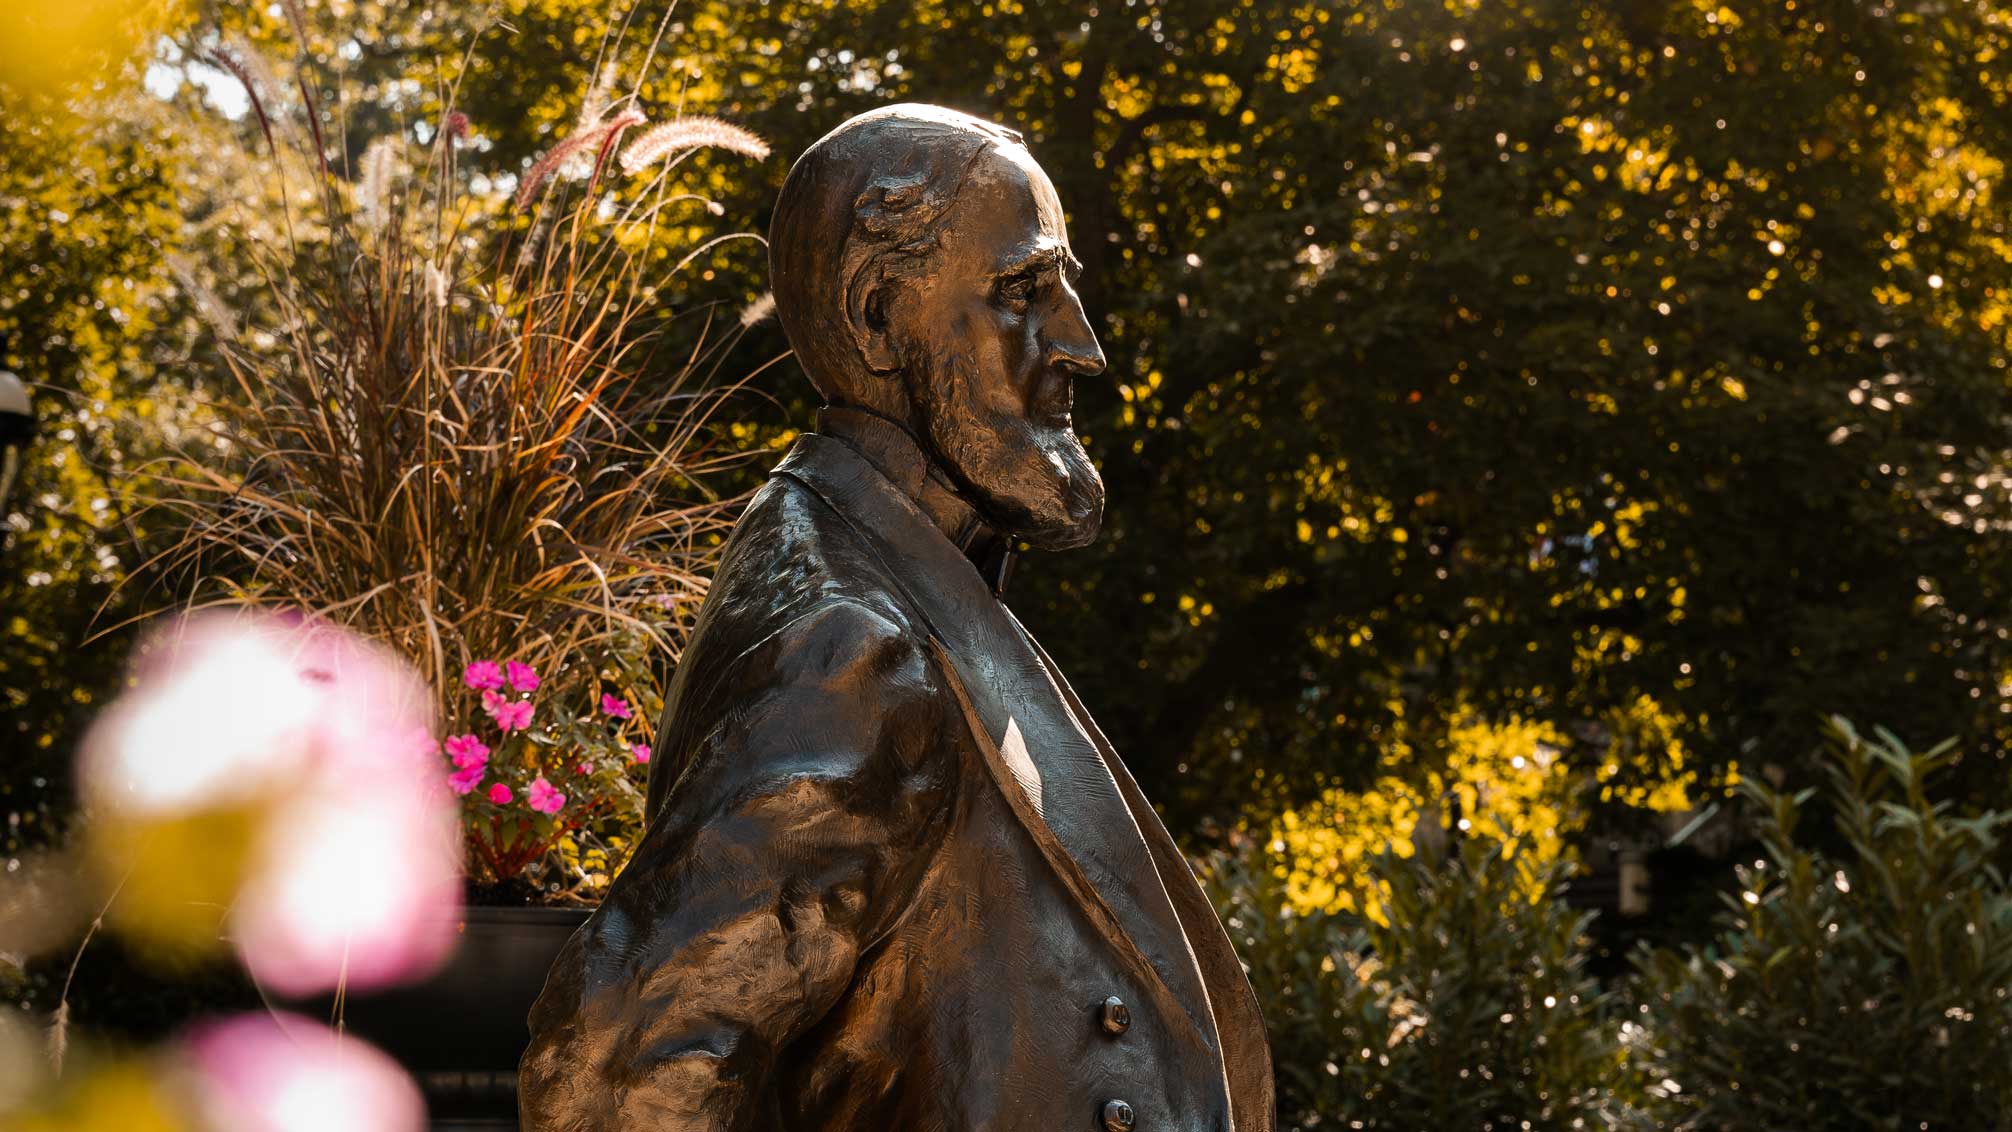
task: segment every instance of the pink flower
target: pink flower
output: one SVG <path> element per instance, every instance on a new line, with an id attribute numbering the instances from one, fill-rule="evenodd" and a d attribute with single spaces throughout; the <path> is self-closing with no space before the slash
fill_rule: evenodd
<path id="1" fill-rule="evenodd" d="M 530 785 L 527 792 L 527 804 L 532 810 L 547 814 L 555 814 L 565 805 L 567 795 L 556 790 L 543 776 L 538 776 Z"/>
<path id="2" fill-rule="evenodd" d="M 539 687 L 540 680 L 533 667 L 515 660 L 507 661 L 504 667 L 509 685 L 514 689 L 521 692 L 530 692 Z"/>
<path id="3" fill-rule="evenodd" d="M 448 780 L 451 789 L 458 795 L 464 796 L 472 792 L 486 774 L 486 765 L 476 764 L 457 771 L 450 775 Z"/>
<path id="4" fill-rule="evenodd" d="M 576 771 L 579 775 L 588 776 L 594 772 L 591 763 L 583 762 L 576 767 Z"/>
<path id="5" fill-rule="evenodd" d="M 488 800 L 497 805 L 505 805 L 511 802 L 514 796 L 509 786 L 500 782 L 492 785 L 487 793 Z"/>
<path id="6" fill-rule="evenodd" d="M 646 744 L 632 744 L 630 749 L 634 757 L 634 761 L 639 764 L 649 764 L 651 756 L 651 747 Z"/>
<path id="7" fill-rule="evenodd" d="M 491 750 L 472 733 L 449 737 L 445 742 L 446 753 L 452 760 L 455 766 L 463 770 L 482 767 L 487 761 Z"/>
<path id="8" fill-rule="evenodd" d="M 502 670 L 497 663 L 491 660 L 479 660 L 466 666 L 463 677 L 465 685 L 472 689 L 483 689 L 496 690 L 503 686 L 504 679 Z"/>
<path id="9" fill-rule="evenodd" d="M 609 716 L 620 719 L 633 719 L 631 708 L 626 701 L 611 694 L 603 694 L 601 701 L 601 709 Z"/>
<path id="10" fill-rule="evenodd" d="M 524 729 L 530 725 L 535 709 L 529 701 L 513 701 L 495 691 L 486 691 L 483 696 L 483 708 L 504 732 Z"/>
<path id="11" fill-rule="evenodd" d="M 205 1126 L 230 1128 L 242 1132 L 280 1132 L 310 1128 L 368 1129 L 372 1132 L 423 1132 L 427 1125 L 425 1102 L 415 1082 L 388 1055 L 350 1034 L 340 1035 L 318 1023 L 296 1015 L 259 1013 L 201 1022 L 187 1030 L 180 1044 L 196 1108 L 206 1115 Z"/>
<path id="12" fill-rule="evenodd" d="M 78 785 L 94 814 L 92 850 L 116 854 L 107 862 L 141 877 L 186 873 L 188 867 L 155 832 L 165 823 L 227 815 L 250 835 L 243 860 L 225 874 L 205 869 L 200 898 L 230 905 L 229 938 L 258 983 L 289 997 L 304 997 L 342 984 L 362 990 L 422 977 L 438 966 L 457 939 L 461 857 L 453 797 L 443 786 L 438 744 L 422 741 L 433 699 L 416 673 L 394 655 L 323 621 L 218 612 L 165 625 L 135 661 L 133 686 L 95 720 L 78 768 Z M 261 1125 L 222 1118 L 220 1126 L 248 1131 Z M 388 1128 L 343 1120 L 334 1127 Z"/>

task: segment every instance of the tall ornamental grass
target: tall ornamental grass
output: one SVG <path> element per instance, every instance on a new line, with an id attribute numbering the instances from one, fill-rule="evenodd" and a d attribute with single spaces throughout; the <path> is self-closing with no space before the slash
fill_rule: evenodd
<path id="1" fill-rule="evenodd" d="M 640 793 L 627 774 L 584 762 L 567 724 L 605 695 L 653 706 L 662 663 L 677 656 L 736 508 L 723 474 L 738 456 L 715 425 L 737 384 L 721 371 L 745 324 L 705 306 L 672 313 L 683 271 L 719 241 L 751 236 L 709 230 L 720 207 L 672 184 L 679 162 L 701 146 L 761 159 L 768 149 L 755 135 L 709 118 L 680 118 L 651 127 L 643 108 L 598 86 L 573 133 L 525 168 L 499 192 L 474 193 L 461 162 L 474 114 L 451 109 L 429 128 L 373 141 L 351 171 L 341 167 L 308 76 L 276 96 L 237 58 L 218 56 L 247 86 L 272 177 L 309 179 L 312 204 L 282 217 L 285 244 L 262 259 L 270 309 L 243 313 L 243 332 L 219 326 L 225 390 L 211 424 L 163 473 L 152 506 L 179 534 L 142 575 L 158 586 L 156 606 L 258 605 L 336 621 L 397 649 L 431 681 L 447 728 L 460 726 L 468 666 L 507 657 L 542 675 L 541 708 L 491 765 L 504 789 L 463 790 L 479 879 L 505 881 L 563 847 L 579 881 L 583 858 L 604 871 L 619 864 L 597 836 L 627 842 L 640 815 Z M 554 807 L 568 789 L 577 805 Z"/>

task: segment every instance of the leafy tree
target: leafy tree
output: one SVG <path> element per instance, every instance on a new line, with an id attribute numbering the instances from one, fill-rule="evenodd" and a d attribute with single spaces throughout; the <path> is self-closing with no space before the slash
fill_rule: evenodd
<path id="1" fill-rule="evenodd" d="M 1107 535 L 1095 550 L 1029 564 L 1016 596 L 1182 827 L 1251 803 L 1254 768 L 1301 791 L 1329 778 L 1360 786 L 1393 740 L 1442 760 L 1458 712 L 1541 721 L 1574 738 L 1566 757 L 1619 802 L 1668 782 L 1675 749 L 1704 783 L 1741 760 L 1794 762 L 1809 718 L 1844 706 L 1911 731 L 1943 726 L 2001 751 L 2012 719 L 2007 693 L 2007 286 L 2004 273 L 2008 18 L 2003 3 L 1470 4 L 1295 4 L 1200 0 L 1062 5 L 992 2 L 683 4 L 673 10 L 509 0 L 489 11 L 398 5 L 213 10 L 188 45 L 282 51 L 298 19 L 352 126 L 323 122 L 338 160 L 395 128 L 422 142 L 458 81 L 484 175 L 503 185 L 573 125 L 582 92 L 730 116 L 794 153 L 849 113 L 902 97 L 956 104 L 1018 126 L 1059 181 L 1114 372 L 1081 390 L 1079 415 L 1113 487 Z M 762 184 L 701 164 L 701 192 L 758 223 L 784 170 L 777 161 Z M 750 299 L 762 289 L 759 246 L 715 250 L 708 301 Z M 1995 790 L 1994 759 L 1973 758 L 1952 785 Z M 800 406 L 806 391 L 779 366 L 771 389 Z M 756 360 L 781 351 L 773 328 L 744 347 Z"/>
<path id="2" fill-rule="evenodd" d="M 62 21 L 70 37 L 34 36 L 44 50 L 31 61 L 18 38 L 57 16 L 55 6 L 37 0 L 0 15 L 0 20 L 0 192 L 0 367 L 16 372 L 30 387 L 38 428 L 0 525 L 0 749 L 7 753 L 7 774 L 0 784 L 8 853 L 48 840 L 69 804 L 65 792 L 70 745 L 121 675 L 123 640 L 94 638 L 94 629 L 116 624 L 133 609 L 117 589 L 141 542 L 130 493 L 146 460 L 159 452 L 162 432 L 186 423 L 190 362 L 199 352 L 202 300 L 214 298 L 189 250 L 212 197 L 185 177 L 214 137 L 182 127 L 176 109 L 134 88 L 133 50 L 173 14 L 149 8 L 144 23 L 125 20 L 120 5 L 81 4 Z"/>
<path id="3" fill-rule="evenodd" d="M 1024 597 L 1122 743 L 1187 818 L 1236 805 L 1250 765 L 1361 776 L 1394 735 L 1443 733 L 1461 703 L 1546 720 L 1583 737 L 1573 756 L 1616 788 L 1656 786 L 1677 743 L 1707 770 L 1735 764 L 1747 742 L 1768 760 L 1793 759 L 1811 716 L 1846 705 L 1906 727 L 1952 727 L 1977 738 L 2007 735 L 2006 562 L 2006 208 L 1995 188 L 2007 149 L 2006 13 L 1999 5 L 1270 5 L 1199 3 L 1095 5 L 762 6 L 729 26 L 773 53 L 720 51 L 799 78 L 793 104 L 744 79 L 726 104 L 788 149 L 867 103 L 914 96 L 967 106 L 1021 126 L 1061 185 L 1116 379 L 1084 390 L 1082 416 L 1111 481 L 1112 518 L 1099 550 L 1030 565 Z"/>

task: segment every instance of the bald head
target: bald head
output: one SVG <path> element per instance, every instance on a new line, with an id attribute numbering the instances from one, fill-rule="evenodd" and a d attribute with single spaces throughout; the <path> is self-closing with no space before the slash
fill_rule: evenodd
<path id="1" fill-rule="evenodd" d="M 881 315 L 866 308 L 876 289 L 924 270 L 940 226 L 975 163 L 994 147 L 1022 147 L 1019 133 L 956 111 L 922 104 L 897 104 L 861 114 L 840 125 L 808 149 L 792 168 L 780 193 L 770 231 L 771 278 L 779 316 L 798 359 L 821 396 L 829 402 L 875 404 L 861 387 L 871 379 L 856 329 Z"/>

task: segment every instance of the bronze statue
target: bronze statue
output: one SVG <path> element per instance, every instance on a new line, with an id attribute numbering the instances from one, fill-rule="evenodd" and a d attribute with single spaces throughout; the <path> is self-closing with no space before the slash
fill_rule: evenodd
<path id="1" fill-rule="evenodd" d="M 780 319 L 826 407 L 741 517 L 671 688 L 649 785 L 649 830 L 603 905 L 562 951 L 534 1011 L 519 1083 L 527 1132 L 669 1132 L 686 1130 L 1268 1132 L 1275 1120 L 1270 1058 L 1256 1002 L 1235 953 L 1179 851 L 1060 672 L 999 599 L 1017 542 L 1047 549 L 1081 546 L 1100 528 L 1103 487 L 1071 425 L 1073 379 L 1102 372 L 1105 361 L 1071 284 L 1076 270 L 1055 191 L 1014 132 L 942 108 L 902 104 L 855 117 L 812 146 L 788 174 L 772 225 L 771 268 Z"/>

